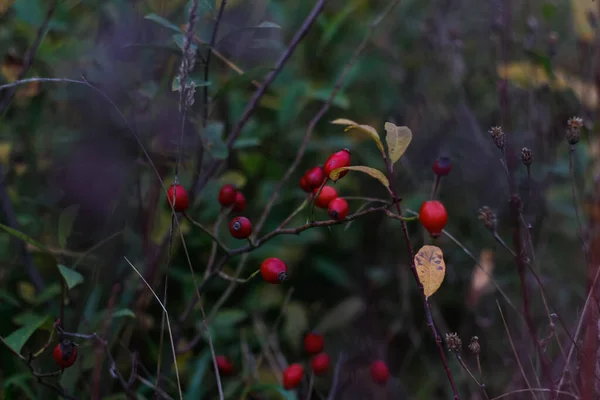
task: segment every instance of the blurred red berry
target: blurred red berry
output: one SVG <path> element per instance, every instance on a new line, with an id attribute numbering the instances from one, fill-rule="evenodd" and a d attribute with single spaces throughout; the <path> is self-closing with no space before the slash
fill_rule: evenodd
<path id="1" fill-rule="evenodd" d="M 308 184 L 313 188 L 319 188 L 323 182 L 326 178 L 323 167 L 321 166 L 316 166 L 308 171 L 305 175 Z"/>
<path id="2" fill-rule="evenodd" d="M 303 191 L 304 191 L 308 193 L 312 191 L 312 188 L 308 183 L 306 176 L 303 176 L 300 181 L 300 185 Z"/>
<path id="3" fill-rule="evenodd" d="M 182 212 L 188 209 L 189 205 L 189 197 L 187 192 L 182 185 L 177 184 L 170 186 L 167 192 L 167 203 L 169 206 L 173 205 L 173 207 L 176 212 Z"/>
<path id="4" fill-rule="evenodd" d="M 317 333 L 311 332 L 306 335 L 304 339 L 304 347 L 306 352 L 310 354 L 317 354 L 322 352 L 324 348 L 324 336 Z"/>
<path id="5" fill-rule="evenodd" d="M 423 203 L 420 209 L 419 215 L 419 219 L 421 223 L 429 232 L 432 237 L 438 237 L 448 221 L 448 215 L 445 208 L 442 203 L 436 200 L 431 200 Z"/>
<path id="6" fill-rule="evenodd" d="M 296 363 L 291 365 L 287 367 L 283 373 L 283 385 L 286 390 L 294 389 L 299 386 L 302 380 L 304 372 L 304 369 L 301 364 Z"/>
<path id="7" fill-rule="evenodd" d="M 234 204 L 236 197 L 237 190 L 234 186 L 230 184 L 225 184 L 227 185 L 223 185 L 219 192 L 218 199 L 219 203 L 224 207 L 228 207 Z"/>
<path id="8" fill-rule="evenodd" d="M 277 258 L 268 258 L 261 263 L 260 272 L 262 277 L 266 282 L 274 284 L 279 284 L 287 278 L 287 267 L 285 263 L 281 260 Z"/>
<path id="9" fill-rule="evenodd" d="M 333 187 L 329 186 L 324 186 L 315 201 L 315 205 L 320 208 L 324 209 L 328 208 L 330 202 L 334 199 L 338 197 L 338 193 Z M 313 194 L 316 195 L 318 191 L 318 188 L 313 190 Z"/>
<path id="10" fill-rule="evenodd" d="M 389 370 L 385 362 L 381 360 L 377 360 L 372 363 L 370 368 L 371 376 L 374 382 L 382 385 L 386 383 L 390 375 Z"/>
<path id="11" fill-rule="evenodd" d="M 434 163 L 432 167 L 434 173 L 439 176 L 445 176 L 449 174 L 452 168 L 452 166 L 451 162 L 449 158 L 445 156 L 440 156 Z"/>
<path id="12" fill-rule="evenodd" d="M 222 355 L 218 355 L 217 357 L 216 355 L 216 360 L 220 376 L 221 375 L 225 375 L 223 376 L 231 375 L 233 372 L 233 364 L 229 359 L 228 357 Z"/>
<path id="13" fill-rule="evenodd" d="M 325 163 L 324 168 L 324 173 L 326 177 L 330 177 L 332 171 L 338 168 L 345 167 L 350 165 L 351 158 L 351 154 L 349 149 L 343 149 L 333 154 L 329 157 Z M 338 179 L 340 179 L 346 175 L 349 171 L 343 171 L 339 174 Z"/>
<path id="14" fill-rule="evenodd" d="M 63 340 L 62 342 L 58 343 L 55 347 L 53 351 L 53 357 L 56 365 L 62 369 L 68 368 L 74 364 L 77 358 L 78 352 L 77 345 L 69 340 Z"/>
<path id="15" fill-rule="evenodd" d="M 337 197 L 330 202 L 328 206 L 328 213 L 331 218 L 335 220 L 342 220 L 347 217 L 349 210 L 347 201 L 341 197 Z"/>
<path id="16" fill-rule="evenodd" d="M 252 232 L 252 224 L 248 218 L 241 216 L 239 216 L 232 219 L 229 226 L 230 234 L 235 238 L 240 239 L 244 239 L 250 236 Z"/>
<path id="17" fill-rule="evenodd" d="M 246 207 L 246 199 L 244 195 L 241 192 L 237 191 L 235 195 L 235 201 L 232 210 L 235 212 L 243 212 Z"/>
<path id="18" fill-rule="evenodd" d="M 321 375 L 327 372 L 329 368 L 330 364 L 330 357 L 325 353 L 320 353 L 313 358 L 311 362 L 311 366 L 314 374 L 317 375 Z"/>

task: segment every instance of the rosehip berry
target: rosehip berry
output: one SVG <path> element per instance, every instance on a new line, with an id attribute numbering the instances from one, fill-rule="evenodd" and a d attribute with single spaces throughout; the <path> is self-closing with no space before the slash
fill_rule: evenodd
<path id="1" fill-rule="evenodd" d="M 237 190 L 234 186 L 230 184 L 226 184 L 221 188 L 219 192 L 218 199 L 219 203 L 224 207 L 228 207 L 234 204 L 236 197 Z"/>
<path id="2" fill-rule="evenodd" d="M 321 166 L 316 166 L 308 171 L 305 175 L 307 182 L 313 189 L 316 188 L 320 187 L 323 182 L 326 178 L 323 167 Z"/>
<path id="3" fill-rule="evenodd" d="M 216 361 L 220 375 L 231 375 L 233 372 L 233 363 L 230 361 L 228 357 L 221 355 L 217 356 L 216 357 Z"/>
<path id="4" fill-rule="evenodd" d="M 287 267 L 285 263 L 281 260 L 277 258 L 268 258 L 261 263 L 260 272 L 262 277 L 266 282 L 274 284 L 279 284 L 287 278 Z"/>
<path id="5" fill-rule="evenodd" d="M 307 176 L 303 176 L 300 181 L 300 185 L 303 191 L 304 191 L 308 193 L 312 191 L 312 187 L 308 184 L 306 177 Z"/>
<path id="6" fill-rule="evenodd" d="M 326 177 L 329 177 L 332 171 L 338 168 L 345 167 L 350 165 L 351 154 L 349 149 L 343 149 L 331 155 L 327 160 L 324 166 L 324 173 Z M 339 174 L 338 179 L 340 179 L 346 175 L 349 171 L 343 171 Z"/>
<path id="7" fill-rule="evenodd" d="M 322 352 L 324 348 L 324 339 L 323 335 L 316 333 L 309 333 L 305 336 L 304 343 L 304 347 L 306 352 L 310 354 L 317 354 Z"/>
<path id="8" fill-rule="evenodd" d="M 321 375 L 327 372 L 329 368 L 330 362 L 330 357 L 325 353 L 320 353 L 313 358 L 311 362 L 311 366 L 314 374 L 317 375 Z"/>
<path id="9" fill-rule="evenodd" d="M 283 385 L 286 390 L 289 390 L 298 387 L 302 380 L 304 372 L 304 369 L 301 364 L 295 363 L 297 364 L 292 364 L 287 367 L 283 373 Z"/>
<path id="10" fill-rule="evenodd" d="M 452 168 L 452 166 L 451 162 L 449 158 L 445 156 L 440 156 L 434 163 L 432 167 L 434 173 L 439 176 L 445 176 L 449 174 Z"/>
<path id="11" fill-rule="evenodd" d="M 338 197 L 338 194 L 334 187 L 328 186 L 324 186 L 315 201 L 315 205 L 320 208 L 324 209 L 328 208 L 330 202 L 334 199 Z M 316 195 L 319 189 L 317 188 L 313 190 L 313 195 Z"/>
<path id="12" fill-rule="evenodd" d="M 189 197 L 187 192 L 182 185 L 177 184 L 170 186 L 167 192 L 167 203 L 169 206 L 173 203 L 173 207 L 176 212 L 182 212 L 188 209 L 189 205 Z"/>
<path id="13" fill-rule="evenodd" d="M 53 357 L 56 365 L 62 369 L 68 368 L 74 364 L 77 358 L 78 351 L 77 346 L 75 343 L 69 340 L 63 340 L 62 342 L 57 344 L 53 351 Z"/>
<path id="14" fill-rule="evenodd" d="M 448 221 L 448 215 L 442 203 L 436 200 L 431 200 L 423 203 L 420 209 L 419 215 L 419 219 L 421 223 L 429 232 L 431 236 L 438 237 Z"/>
<path id="15" fill-rule="evenodd" d="M 377 383 L 382 385 L 386 383 L 389 378 L 390 374 L 389 375 L 389 370 L 385 362 L 381 360 L 377 360 L 372 363 L 370 369 L 372 379 Z"/>
<path id="16" fill-rule="evenodd" d="M 232 210 L 235 212 L 243 212 L 246 207 L 246 199 L 244 195 L 240 192 L 238 190 L 235 195 L 235 201 Z"/>
<path id="17" fill-rule="evenodd" d="M 342 220 L 347 217 L 348 213 L 348 204 L 346 200 L 340 197 L 337 197 L 330 202 L 328 206 L 328 213 L 331 218 L 335 220 Z"/>
<path id="18" fill-rule="evenodd" d="M 240 239 L 244 239 L 250 236 L 252 232 L 252 225 L 249 219 L 243 216 L 239 216 L 232 219 L 230 223 L 229 228 L 231 235 L 235 238 Z"/>

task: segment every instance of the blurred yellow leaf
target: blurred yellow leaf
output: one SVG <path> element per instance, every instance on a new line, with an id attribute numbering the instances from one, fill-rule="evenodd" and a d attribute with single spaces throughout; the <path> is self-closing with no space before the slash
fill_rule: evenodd
<path id="1" fill-rule="evenodd" d="M 414 261 L 420 281 L 423 285 L 425 297 L 428 298 L 438 290 L 444 280 L 446 267 L 444 262 L 442 250 L 438 246 L 424 245 L 415 256 Z"/>
<path id="2" fill-rule="evenodd" d="M 15 0 L 0 0 L 0 16 L 2 15 L 11 7 Z"/>
<path id="3" fill-rule="evenodd" d="M 12 147 L 12 143 L 7 141 L 3 141 L 5 142 L 0 142 L 0 162 L 5 165 L 8 164 Z"/>
<path id="4" fill-rule="evenodd" d="M 385 151 L 379 135 L 375 128 L 369 125 L 365 125 L 359 124 L 351 120 L 341 118 L 343 119 L 337 119 L 330 122 L 333 124 L 342 125 L 346 125 L 345 131 L 348 131 L 354 129 L 360 130 L 361 132 L 365 133 L 371 137 L 375 142 L 379 150 L 385 155 Z"/>
<path id="5" fill-rule="evenodd" d="M 596 2 L 589 0 L 571 0 L 573 26 L 578 37 L 578 38 L 587 42 L 591 42 L 595 35 L 594 29 L 589 22 L 590 20 L 588 16 L 590 12 L 598 19 L 599 14 Z"/>
<path id="6" fill-rule="evenodd" d="M 24 281 L 20 281 L 17 285 L 17 290 L 20 297 L 28 303 L 31 304 L 35 303 L 36 297 L 36 290 L 34 286 L 30 282 Z"/>
<path id="7" fill-rule="evenodd" d="M 366 307 L 366 305 L 360 297 L 356 296 L 352 296 L 343 300 L 323 315 L 316 326 L 315 330 L 321 333 L 325 333 L 333 330 L 345 328 L 363 313 Z"/>
<path id="8" fill-rule="evenodd" d="M 489 291 L 491 287 L 491 279 L 493 270 L 495 266 L 494 261 L 494 252 L 490 250 L 485 249 L 481 251 L 478 265 L 474 267 L 471 280 L 471 284 L 468 299 L 468 305 L 472 308 L 477 304 L 481 295 Z"/>
<path id="9" fill-rule="evenodd" d="M 386 140 L 388 148 L 389 157 L 393 165 L 395 163 L 400 159 L 407 149 L 412 139 L 412 132 L 407 126 L 397 126 L 390 122 L 386 122 L 384 126 L 387 133 L 386 136 Z"/>
<path id="10" fill-rule="evenodd" d="M 240 189 L 244 187 L 247 181 L 247 179 L 241 172 L 237 171 L 228 171 L 223 173 L 219 179 L 221 184 L 231 184 L 235 186 Z"/>
<path id="11" fill-rule="evenodd" d="M 385 175 L 380 171 L 376 169 L 370 167 L 362 166 L 350 166 L 338 168 L 334 170 L 330 173 L 329 178 L 335 182 L 339 179 L 339 176 L 341 172 L 349 170 L 358 171 L 365 173 L 378 180 L 389 190 L 389 181 Z"/>

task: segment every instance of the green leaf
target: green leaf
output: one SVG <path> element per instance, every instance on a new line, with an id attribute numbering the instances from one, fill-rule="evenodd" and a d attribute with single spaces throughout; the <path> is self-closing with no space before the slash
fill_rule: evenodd
<path id="1" fill-rule="evenodd" d="M 364 302 L 359 296 L 352 296 L 354 297 L 349 297 L 339 303 L 331 309 L 322 317 L 315 330 L 322 333 L 346 327 L 363 313 L 366 307 Z"/>
<path id="2" fill-rule="evenodd" d="M 203 143 L 205 148 L 214 159 L 218 160 L 222 160 L 228 158 L 228 150 L 226 145 L 222 137 L 224 129 L 224 126 L 222 122 L 211 122 L 207 127 L 203 129 L 201 137 Z"/>
<path id="3" fill-rule="evenodd" d="M 54 298 L 60 295 L 62 290 L 60 285 L 58 283 L 54 283 L 47 286 L 45 289 L 35 296 L 34 304 L 41 305 Z"/>
<path id="4" fill-rule="evenodd" d="M 34 400 L 38 398 L 37 397 L 31 388 L 32 388 L 32 384 L 29 381 L 34 377 L 29 373 L 21 373 L 23 374 L 14 375 L 8 378 L 4 382 L 4 389 L 6 390 L 13 386 L 17 387 L 22 390 L 25 395 L 30 399 Z M 8 397 L 5 398 L 8 400 Z"/>
<path id="5" fill-rule="evenodd" d="M 242 149 L 255 147 L 260 145 L 261 143 L 260 139 L 256 138 L 240 138 L 235 141 L 233 145 L 233 149 Z"/>
<path id="6" fill-rule="evenodd" d="M 247 318 L 248 316 L 246 312 L 242 310 L 236 309 L 230 309 L 228 310 L 223 310 L 217 313 L 212 323 L 215 329 L 225 327 L 231 327 L 236 325 Z"/>
<path id="7" fill-rule="evenodd" d="M 325 28 L 318 45 L 318 51 L 321 52 L 329 43 L 339 31 L 341 27 L 345 21 L 359 4 L 356 2 L 350 2 L 339 12 L 337 12 L 330 22 L 325 22 Z"/>
<path id="8" fill-rule="evenodd" d="M 64 210 L 61 214 L 59 218 L 58 229 L 58 236 L 59 244 L 62 249 L 66 248 L 68 238 L 71 234 L 74 221 L 79 211 L 80 205 L 71 205 Z"/>
<path id="9" fill-rule="evenodd" d="M 0 303 L 4 302 L 11 305 L 15 307 L 19 307 L 20 305 L 18 299 L 11 294 L 5 290 L 0 290 Z"/>
<path id="10" fill-rule="evenodd" d="M 80 273 L 61 264 L 58 264 L 58 268 L 69 290 L 70 290 L 79 284 L 81 284 L 84 280 L 83 276 Z"/>
<path id="11" fill-rule="evenodd" d="M 298 349 L 302 340 L 302 335 L 308 328 L 308 314 L 303 304 L 299 302 L 291 302 L 287 307 L 285 311 L 285 323 L 283 329 L 285 336 L 294 349 Z"/>
<path id="12" fill-rule="evenodd" d="M 195 81 L 192 77 L 188 77 L 187 80 L 187 86 L 202 87 L 211 85 L 211 81 Z M 175 76 L 173 80 L 172 85 L 171 87 L 172 91 L 180 91 L 181 89 L 181 85 L 180 78 L 179 76 Z"/>
<path id="13" fill-rule="evenodd" d="M 333 283 L 350 290 L 354 289 L 356 286 L 352 279 L 346 271 L 336 263 L 326 260 L 322 259 L 318 259 L 314 265 L 314 269 L 325 277 Z"/>
<path id="14" fill-rule="evenodd" d="M 154 13 L 152 13 L 147 15 L 143 18 L 150 20 L 159 24 L 164 27 L 172 30 L 176 32 L 181 33 L 182 32 L 180 28 L 166 19 Z"/>
<path id="15" fill-rule="evenodd" d="M 49 254 L 51 254 L 46 247 L 29 236 L 19 231 L 9 227 L 0 223 L 0 228 L 6 232 L 10 235 L 17 238 L 46 252 Z"/>
<path id="16" fill-rule="evenodd" d="M 400 159 L 407 149 L 412 139 L 412 132 L 407 126 L 398 126 L 387 121 L 384 126 L 387 133 L 386 140 L 388 147 L 388 152 L 392 165 Z"/>
<path id="17" fill-rule="evenodd" d="M 112 314 L 112 318 L 129 317 L 135 319 L 136 317 L 135 313 L 132 310 L 128 309 L 122 309 L 117 311 Z"/>
<path id="18" fill-rule="evenodd" d="M 11 348 L 14 352 L 19 354 L 27 341 L 40 327 L 50 320 L 50 317 L 46 316 L 41 316 L 30 314 L 23 318 L 23 326 L 12 333 L 4 339 L 5 344 Z"/>
<path id="19" fill-rule="evenodd" d="M 187 390 L 184 397 L 185 400 L 194 400 L 202 398 L 206 387 L 203 383 L 205 383 L 204 377 L 211 363 L 212 359 L 210 350 L 207 347 L 199 356 L 193 368 L 194 373 L 190 377 Z"/>
<path id="20" fill-rule="evenodd" d="M 184 50 L 184 46 L 185 36 L 182 34 L 176 34 L 172 36 L 172 37 L 179 49 L 183 51 Z M 195 43 L 191 43 L 190 47 L 191 51 L 196 52 L 198 47 Z"/>

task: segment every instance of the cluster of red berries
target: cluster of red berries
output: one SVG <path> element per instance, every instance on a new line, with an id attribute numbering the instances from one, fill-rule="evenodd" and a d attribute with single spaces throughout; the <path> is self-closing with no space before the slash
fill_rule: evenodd
<path id="1" fill-rule="evenodd" d="M 332 171 L 338 168 L 349 166 L 351 155 L 349 149 L 343 149 L 331 155 L 327 160 L 323 166 L 317 166 L 305 172 L 304 176 L 300 180 L 300 186 L 305 192 L 314 194 L 312 196 L 317 196 L 314 201 L 316 206 L 323 209 L 327 209 L 330 217 L 335 220 L 341 220 L 347 217 L 348 213 L 348 204 L 346 200 L 338 196 L 337 191 L 331 186 L 325 185 Z M 339 175 L 337 179 L 339 179 L 346 175 L 348 171 L 342 171 Z"/>
<path id="2" fill-rule="evenodd" d="M 224 207 L 232 207 L 232 211 L 236 213 L 240 213 L 244 211 L 246 207 L 246 199 L 244 195 L 231 184 L 227 184 L 222 186 L 219 192 L 218 199 L 219 203 Z"/>

